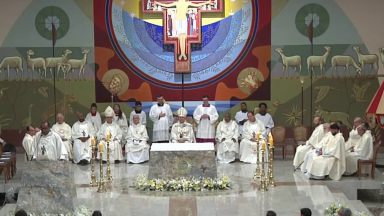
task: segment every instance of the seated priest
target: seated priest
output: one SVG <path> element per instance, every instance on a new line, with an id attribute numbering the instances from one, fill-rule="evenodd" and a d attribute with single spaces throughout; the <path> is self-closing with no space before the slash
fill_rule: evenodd
<path id="1" fill-rule="evenodd" d="M 126 162 L 129 163 L 141 163 L 149 160 L 149 147 L 150 147 L 147 143 L 147 142 L 149 138 L 147 133 L 146 126 L 141 123 L 140 120 L 140 116 L 138 115 L 134 115 L 133 118 L 133 122 L 134 123 L 129 126 L 128 131 L 127 140 L 125 148 L 126 156 Z"/>
<path id="2" fill-rule="evenodd" d="M 104 152 L 102 160 L 98 154 L 98 159 L 103 161 L 104 162 L 108 161 L 107 160 L 107 152 L 108 142 L 109 140 L 110 162 L 113 163 L 120 163 L 120 161 L 124 160 L 122 149 L 121 142 L 123 135 L 123 133 L 121 127 L 114 120 L 115 113 L 112 107 L 108 106 L 105 111 L 104 113 L 105 117 L 105 121 L 101 126 L 97 134 L 98 139 L 100 139 L 100 141 L 103 145 Z"/>
<path id="3" fill-rule="evenodd" d="M 349 137 L 346 143 L 345 144 L 345 149 L 350 149 L 350 148 L 355 146 L 359 141 L 361 137 L 358 133 L 358 130 L 357 130 L 360 126 L 364 125 L 365 122 L 359 117 L 358 117 L 354 119 L 354 124 L 352 129 L 349 134 Z"/>
<path id="4" fill-rule="evenodd" d="M 186 122 L 186 117 L 188 113 L 186 109 L 182 106 L 177 112 L 178 118 L 178 122 L 177 122 L 172 126 L 171 133 L 171 140 L 169 140 L 173 143 L 196 143 L 193 127 L 190 123 Z"/>
<path id="5" fill-rule="evenodd" d="M 59 160 L 63 161 L 66 160 L 67 156 L 66 148 L 64 146 L 61 139 L 60 135 L 52 131 L 48 122 L 42 122 L 40 126 L 41 131 L 35 134 L 32 146 L 32 151 L 33 153 L 32 160 L 43 161 L 55 161 Z"/>
<path id="6" fill-rule="evenodd" d="M 307 171 L 306 175 L 310 178 L 315 179 L 324 179 L 328 174 L 331 179 L 336 180 L 340 180 L 346 169 L 345 152 L 345 143 L 343 135 L 340 132 L 340 126 L 335 123 L 330 126 L 333 137 L 330 140 L 319 153 L 317 157 L 313 158 L 313 160 L 308 163 L 307 167 Z"/>
<path id="7" fill-rule="evenodd" d="M 357 128 L 357 131 L 360 137 L 360 139 L 355 146 L 350 148 L 350 149 L 346 154 L 346 170 L 345 175 L 349 175 L 353 174 L 358 171 L 357 170 L 357 164 L 358 160 L 371 160 L 373 157 L 373 139 L 371 133 L 371 132 L 366 126 L 362 125 Z M 363 168 L 362 173 L 366 173 L 370 170 L 368 166 L 363 166 Z"/>
<path id="8" fill-rule="evenodd" d="M 238 126 L 236 122 L 232 120 L 231 119 L 231 115 L 230 113 L 226 113 L 223 121 L 220 122 L 216 130 L 216 138 L 218 142 L 217 149 L 217 158 L 220 164 L 221 163 L 229 163 L 235 161 L 235 157 L 238 152 L 238 139 L 239 135 L 238 131 Z"/>
<path id="9" fill-rule="evenodd" d="M 72 160 L 73 158 L 73 149 L 72 142 L 71 137 L 72 139 L 71 130 L 72 130 L 70 126 L 64 122 L 64 115 L 60 113 L 58 114 L 57 115 L 57 122 L 52 127 L 52 131 L 53 131 L 59 134 L 66 149 L 68 154 L 68 160 Z"/>
<path id="10" fill-rule="evenodd" d="M 91 137 L 94 137 L 95 135 L 93 124 L 85 119 L 83 113 L 78 113 L 78 121 L 73 124 L 72 129 L 72 140 L 74 141 L 73 152 L 74 153 L 73 158 L 73 162 L 80 165 L 85 165 L 89 163 L 92 156 L 91 141 Z"/>
<path id="11" fill-rule="evenodd" d="M 240 161 L 244 162 L 245 163 L 256 163 L 257 158 L 256 154 L 257 148 L 257 143 L 258 139 L 260 141 L 259 146 L 260 149 L 262 145 L 261 143 L 264 138 L 263 134 L 267 133 L 264 125 L 260 120 L 256 119 L 254 112 L 250 111 L 249 111 L 247 115 L 248 119 L 249 120 L 244 123 L 243 129 L 242 140 L 240 144 L 240 152 L 239 150 L 240 157 Z M 259 157 L 261 161 L 261 151 L 258 152 L 260 152 Z"/>
<path id="12" fill-rule="evenodd" d="M 293 162 L 293 164 L 295 168 L 296 169 L 300 167 L 304 161 L 305 154 L 314 146 L 317 146 L 317 142 L 318 144 L 322 139 L 324 135 L 324 133 L 322 123 L 320 117 L 316 116 L 315 118 L 314 116 L 314 122 L 313 122 L 316 127 L 309 139 L 309 140 L 303 143 L 297 147 Z"/>

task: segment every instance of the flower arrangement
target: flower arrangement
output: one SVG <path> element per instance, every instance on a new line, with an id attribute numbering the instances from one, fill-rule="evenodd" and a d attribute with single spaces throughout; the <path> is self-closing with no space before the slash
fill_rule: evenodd
<path id="1" fill-rule="evenodd" d="M 92 216 L 93 212 L 93 211 L 84 206 L 79 206 L 78 208 L 77 206 L 74 213 L 64 214 L 49 214 L 45 213 L 41 214 L 32 213 L 28 213 L 28 216 Z M 11 212 L 13 211 L 9 212 L 7 216 L 14 216 L 15 212 Z"/>
<path id="2" fill-rule="evenodd" d="M 324 212 L 324 216 L 337 216 L 340 214 L 338 214 L 341 208 L 348 208 L 349 210 L 349 206 L 338 203 L 339 204 L 333 204 L 325 209 Z M 353 213 L 352 216 L 367 216 L 369 215 L 363 212 L 359 212 L 357 213 Z"/>
<path id="3" fill-rule="evenodd" d="M 187 178 L 169 179 L 165 180 L 161 179 L 148 179 L 145 174 L 141 174 L 136 177 L 136 182 L 133 187 L 138 190 L 149 191 L 194 191 L 217 190 L 226 190 L 231 188 L 231 183 L 229 177 L 224 175 L 220 177 L 215 179 L 207 178 L 199 177 L 201 178 Z"/>

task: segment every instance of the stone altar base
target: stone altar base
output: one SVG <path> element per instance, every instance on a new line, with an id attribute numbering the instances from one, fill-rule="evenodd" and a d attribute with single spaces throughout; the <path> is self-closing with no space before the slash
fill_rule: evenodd
<path id="1" fill-rule="evenodd" d="M 183 177 L 204 177 L 217 178 L 217 170 L 216 161 L 213 143 L 152 143 L 149 165 L 149 171 L 148 178 L 173 179 Z"/>
<path id="2" fill-rule="evenodd" d="M 17 202 L 16 211 L 22 209 L 28 213 L 44 214 L 42 213 L 57 214 L 66 214 L 74 212 L 74 206 L 72 197 L 76 197 L 76 191 L 69 162 L 49 161 L 34 161 L 26 163 L 28 164 L 22 175 L 22 180 Z"/>

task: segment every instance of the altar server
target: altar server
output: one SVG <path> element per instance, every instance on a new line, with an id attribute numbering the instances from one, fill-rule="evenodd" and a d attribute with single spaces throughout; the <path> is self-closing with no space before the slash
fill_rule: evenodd
<path id="1" fill-rule="evenodd" d="M 261 121 L 262 121 L 265 126 L 266 130 L 266 134 L 263 136 L 267 137 L 270 134 L 271 130 L 274 126 L 274 122 L 272 117 L 267 111 L 267 105 L 264 103 L 260 103 L 259 106 L 259 113 L 256 114 L 256 118 Z"/>
<path id="2" fill-rule="evenodd" d="M 218 119 L 219 116 L 216 109 L 213 105 L 209 104 L 209 101 L 208 96 L 204 95 L 202 98 L 204 104 L 197 106 L 193 114 L 194 119 L 198 125 L 197 127 L 196 140 L 197 142 L 201 143 L 210 142 L 215 143 L 215 124 Z"/>
<path id="3" fill-rule="evenodd" d="M 142 125 L 147 125 L 146 120 L 146 114 L 142 109 L 142 103 L 140 101 L 136 101 L 135 104 L 135 108 L 130 114 L 130 125 L 134 124 L 133 123 L 133 116 L 135 115 L 139 115 L 140 117 L 140 121 Z"/>
<path id="4" fill-rule="evenodd" d="M 247 121 L 248 121 L 247 112 L 248 114 L 247 105 L 245 102 L 242 102 L 241 105 L 241 110 L 236 113 L 235 118 L 236 122 L 238 125 L 240 139 L 241 139 L 243 128 L 244 123 Z"/>
<path id="5" fill-rule="evenodd" d="M 78 121 L 73 125 L 72 130 L 72 138 L 74 142 L 73 150 L 74 154 L 73 158 L 73 162 L 77 164 L 84 165 L 88 164 L 89 163 L 92 156 L 91 142 L 91 138 L 96 136 L 94 129 L 94 128 L 91 122 L 85 120 L 83 113 L 78 113 Z"/>
<path id="6" fill-rule="evenodd" d="M 121 143 L 126 143 L 121 141 L 123 134 L 122 136 L 122 131 L 118 124 L 117 124 L 113 120 L 114 114 L 114 110 L 109 106 L 108 106 L 105 111 L 105 117 L 106 121 L 102 125 L 99 130 L 97 134 L 97 136 L 100 140 L 103 146 L 104 151 L 102 160 L 107 162 L 107 147 L 108 149 L 107 143 L 109 137 L 110 162 L 111 163 L 120 163 L 121 160 L 124 160 Z M 98 159 L 100 159 L 100 157 L 98 154 Z"/>
<path id="7" fill-rule="evenodd" d="M 34 137 L 36 133 L 36 131 L 34 127 L 33 126 L 29 126 L 26 128 L 26 132 L 22 142 L 22 145 L 25 151 L 26 151 L 27 159 L 28 160 L 30 160 L 32 158 L 33 154 L 32 148 Z"/>
<path id="8" fill-rule="evenodd" d="M 115 104 L 113 110 L 114 110 L 114 114 L 113 118 L 116 124 L 120 127 L 122 134 L 122 139 L 120 140 L 122 145 L 125 145 L 126 138 L 128 131 L 128 124 L 126 115 L 123 113 L 119 104 Z"/>
<path id="9" fill-rule="evenodd" d="M 235 161 L 235 157 L 238 152 L 239 145 L 238 142 L 238 138 L 239 136 L 238 131 L 238 126 L 235 121 L 231 120 L 231 115 L 230 113 L 226 113 L 223 121 L 220 122 L 217 128 L 216 133 L 216 139 L 218 140 L 217 151 L 217 158 L 220 164 L 221 163 L 229 163 Z"/>
<path id="10" fill-rule="evenodd" d="M 134 115 L 133 118 L 133 124 L 131 124 L 128 130 L 127 140 L 125 148 L 126 156 L 126 162 L 129 163 L 141 163 L 149 160 L 149 146 L 147 142 L 149 138 L 147 132 L 145 125 L 141 124 L 140 121 L 140 116 L 138 115 Z"/>
<path id="11" fill-rule="evenodd" d="M 87 114 L 86 119 L 89 123 L 90 121 L 94 127 L 94 130 L 97 132 L 100 128 L 102 124 L 101 117 L 100 113 L 97 110 L 97 105 L 96 103 L 92 103 L 91 106 L 90 113 Z"/>
<path id="12" fill-rule="evenodd" d="M 177 112 L 178 118 L 178 122 L 177 122 L 172 126 L 171 135 L 171 142 L 174 143 L 194 143 L 196 142 L 194 134 L 193 126 L 190 123 L 186 122 L 186 117 L 188 113 L 186 109 L 182 106 Z"/>
<path id="13" fill-rule="evenodd" d="M 164 104 L 164 100 L 162 95 L 158 95 L 157 97 L 157 101 L 158 103 L 153 105 L 150 110 L 149 116 L 152 121 L 154 122 L 153 127 L 153 139 L 152 139 L 154 143 L 169 143 L 170 137 L 170 132 L 173 122 L 173 114 L 168 104 Z"/>
<path id="14" fill-rule="evenodd" d="M 57 122 L 52 127 L 52 131 L 53 131 L 59 134 L 66 149 L 68 154 L 68 156 L 67 160 L 72 160 L 73 158 L 73 152 L 72 139 L 71 130 L 72 130 L 70 126 L 64 122 L 64 115 L 60 113 L 58 113 L 57 116 Z"/>
<path id="15" fill-rule="evenodd" d="M 348 140 L 347 141 L 345 144 L 346 146 L 344 147 L 348 150 L 352 147 L 354 147 L 359 141 L 361 137 L 358 133 L 358 131 L 357 129 L 361 126 L 365 124 L 365 122 L 359 117 L 358 117 L 354 119 L 354 125 L 352 130 L 350 131 Z"/>

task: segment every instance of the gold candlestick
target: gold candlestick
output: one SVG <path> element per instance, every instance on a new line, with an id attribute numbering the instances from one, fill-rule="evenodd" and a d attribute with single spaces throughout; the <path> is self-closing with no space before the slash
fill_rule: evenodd
<path id="1" fill-rule="evenodd" d="M 270 146 L 269 151 L 270 152 L 269 155 L 269 162 L 268 179 L 268 185 L 272 188 L 276 187 L 275 186 L 273 171 L 274 150 L 274 146 Z"/>
<path id="2" fill-rule="evenodd" d="M 260 165 L 259 150 L 259 140 L 257 140 L 256 151 L 256 155 L 257 153 L 256 157 L 257 161 L 256 162 L 256 170 L 254 176 L 254 180 L 256 180 L 256 179 L 261 177 L 260 169 Z"/>
<path id="3" fill-rule="evenodd" d="M 98 188 L 97 192 L 101 193 L 106 192 L 106 189 L 104 183 L 103 169 L 102 154 L 102 150 L 100 150 L 100 178 L 98 186 Z"/>
<path id="4" fill-rule="evenodd" d="M 112 173 L 111 175 L 110 162 L 110 154 L 109 141 L 107 141 L 107 164 L 106 177 L 105 175 L 107 181 L 108 180 L 113 180 Z"/>
<path id="5" fill-rule="evenodd" d="M 91 176 L 90 187 L 96 187 L 98 184 L 94 171 L 95 171 L 94 168 L 94 161 L 95 145 L 92 145 L 92 150 L 91 165 Z"/>
<path id="6" fill-rule="evenodd" d="M 262 162 L 261 160 L 261 172 L 260 177 L 261 179 L 259 191 L 260 190 L 263 192 L 268 190 L 266 186 L 266 181 L 264 165 L 265 163 L 265 151 L 263 148 L 261 151 Z"/>

